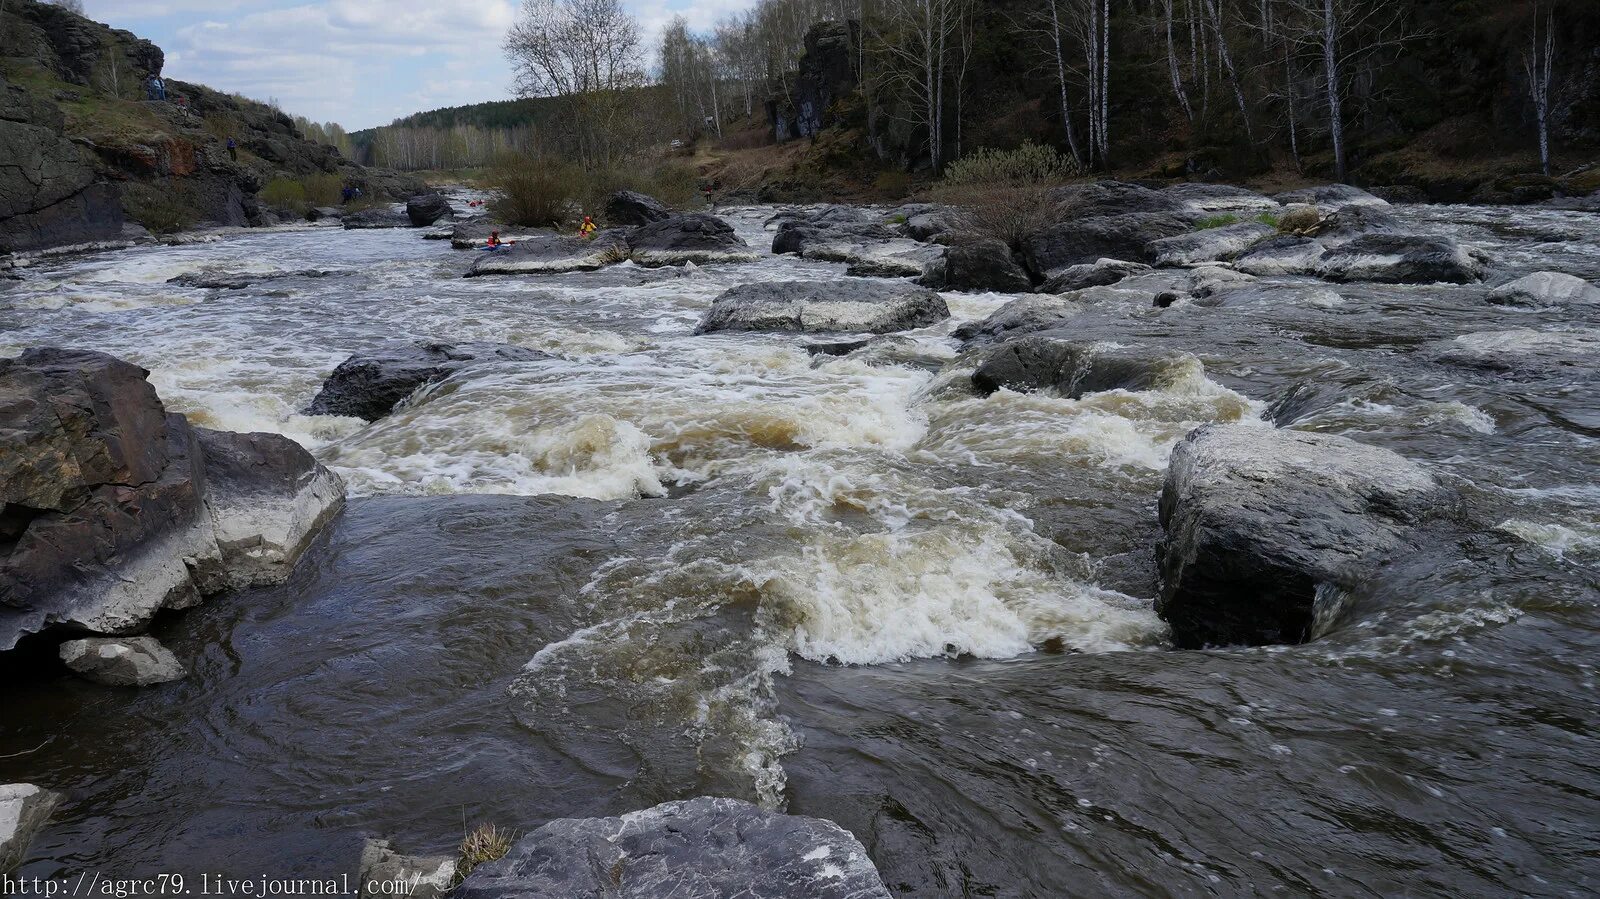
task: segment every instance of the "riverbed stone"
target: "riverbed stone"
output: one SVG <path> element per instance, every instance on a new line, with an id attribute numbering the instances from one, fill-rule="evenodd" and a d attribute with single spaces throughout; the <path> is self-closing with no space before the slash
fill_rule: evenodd
<path id="1" fill-rule="evenodd" d="M 1482 258 L 1468 247 L 1451 237 L 1369 233 L 1327 250 L 1318 263 L 1316 273 L 1329 280 L 1419 284 L 1436 283 L 1471 283 L 1482 279 L 1484 268 Z"/>
<path id="2" fill-rule="evenodd" d="M 727 222 L 718 217 L 703 213 L 678 214 L 627 231 L 626 239 L 634 264 L 653 267 L 667 265 L 751 262 L 758 258 Z"/>
<path id="3" fill-rule="evenodd" d="M 997 238 L 953 245 L 942 256 L 925 265 L 918 283 L 934 289 L 974 292 L 1027 293 L 1032 291 L 1033 285 L 1026 271 L 1015 261 L 1007 244 Z"/>
<path id="4" fill-rule="evenodd" d="M 34 837 L 44 826 L 62 797 L 57 793 L 27 783 L 0 784 L 0 873 L 10 873 L 26 859 L 28 849 Z"/>
<path id="5" fill-rule="evenodd" d="M 1600 329 L 1545 330 L 1522 328 L 1467 333 L 1454 338 L 1432 342 L 1422 348 L 1422 354 L 1442 363 L 1494 372 L 1515 377 L 1542 377 L 1574 372 L 1588 372 L 1600 363 Z"/>
<path id="6" fill-rule="evenodd" d="M 405 204 L 405 214 L 412 227 L 425 227 L 433 224 L 442 218 L 452 215 L 453 211 L 447 198 L 437 193 L 433 193 L 411 198 Z"/>
<path id="7" fill-rule="evenodd" d="M 636 227 L 663 220 L 672 216 L 672 210 L 656 198 L 634 191 L 622 190 L 611 194 L 604 203 L 604 219 L 610 225 L 620 227 Z"/>
<path id="8" fill-rule="evenodd" d="M 1536 272 L 1494 288 L 1489 295 L 1490 302 L 1502 305 L 1539 306 L 1600 304 L 1600 287 L 1575 276 L 1554 272 Z"/>
<path id="9" fill-rule="evenodd" d="M 513 241 L 511 246 L 481 253 L 464 277 L 516 274 L 554 274 L 596 270 L 627 260 L 630 254 L 623 231 L 614 229 L 595 233 L 591 238 L 558 235 L 544 232 L 516 237 L 502 236 L 502 240 Z M 483 238 L 472 241 L 480 246 L 486 244 L 486 232 Z"/>
<path id="10" fill-rule="evenodd" d="M 890 896 L 861 844 L 850 832 L 827 820 L 771 812 L 736 799 L 703 797 L 659 806 L 613 818 L 563 819 L 551 821 L 518 842 L 504 859 L 479 866 L 452 895 L 461 899 L 510 899 L 514 897 L 560 897 L 564 899 L 604 899 L 608 897 L 674 897 L 678 899 L 886 899 Z"/>
<path id="11" fill-rule="evenodd" d="M 359 862 L 357 886 L 359 899 L 392 899 L 398 895 L 412 899 L 438 899 L 449 893 L 457 872 L 457 860 L 447 856 L 406 856 L 395 851 L 388 840 L 369 839 L 365 841 Z"/>
<path id="12" fill-rule="evenodd" d="M 756 282 L 736 286 L 716 298 L 696 332 L 702 334 L 728 331 L 885 333 L 923 327 L 949 318 L 949 308 L 937 292 L 909 284 L 859 281 L 832 281 L 828 282 Z"/>
<path id="13" fill-rule="evenodd" d="M 1113 389 L 1136 391 L 1165 388 L 1202 370 L 1200 361 L 1191 354 L 1159 349 L 1119 346 L 1107 343 L 1088 342 L 1041 334 L 1018 338 L 987 350 L 971 377 L 974 387 L 985 396 L 1001 389 L 1025 392 L 1050 389 L 1069 399 Z"/>
<path id="14" fill-rule="evenodd" d="M 1426 469 L 1393 452 L 1338 436 L 1294 431 L 1244 423 L 1202 426 L 1189 434 L 1173 452 L 1160 501 L 1162 587 L 1155 609 L 1172 628 L 1173 640 L 1180 648 L 1302 643 L 1312 639 L 1337 611 L 1336 596 L 1361 584 L 1383 560 L 1401 551 L 1412 529 L 1439 511 L 1449 496 Z"/>
<path id="15" fill-rule="evenodd" d="M 106 686 L 141 687 L 170 682 L 184 678 L 188 672 L 173 654 L 151 636 L 113 638 L 89 638 L 67 641 L 59 649 L 60 657 L 67 667 L 86 680 Z"/>
<path id="16" fill-rule="evenodd" d="M 1036 289 L 1040 293 L 1059 294 L 1091 287 L 1113 285 L 1128 277 L 1148 272 L 1152 267 L 1141 263 L 1102 258 L 1092 263 L 1084 263 L 1067 267 L 1055 273 Z"/>
<path id="17" fill-rule="evenodd" d="M 1157 266 L 1181 266 L 1230 260 L 1257 242 L 1276 233 L 1275 227 L 1258 222 L 1244 222 L 1151 241 L 1145 248 L 1145 253 Z"/>
<path id="18" fill-rule="evenodd" d="M 342 224 L 345 229 L 382 229 L 411 227 L 411 222 L 405 214 L 386 207 L 377 207 L 344 214 Z"/>
<path id="19" fill-rule="evenodd" d="M 1062 269 L 1107 258 L 1131 262 L 1147 263 L 1153 260 L 1145 249 L 1152 241 L 1191 233 L 1198 219 L 1197 214 L 1183 210 L 1174 212 L 1142 212 L 1087 218 L 1068 218 L 1028 236 L 1022 242 L 1022 255 L 1030 271 L 1047 280 Z"/>
<path id="20" fill-rule="evenodd" d="M 1162 191 L 1166 196 L 1177 199 L 1191 210 L 1209 215 L 1222 214 L 1236 214 L 1250 216 L 1276 212 L 1282 205 L 1276 200 L 1245 188 L 1232 185 L 1192 182 L 1170 186 Z"/>
<path id="21" fill-rule="evenodd" d="M 1256 276 L 1301 275 L 1317 273 L 1326 248 L 1322 243 L 1310 237 L 1293 234 L 1279 234 L 1259 241 L 1236 256 L 1232 263 L 1237 270 Z"/>
<path id="22" fill-rule="evenodd" d="M 505 362 L 528 362 L 549 359 L 548 354 L 514 345 L 485 342 L 454 344 L 438 342 L 395 342 L 375 350 L 350 356 L 331 373 L 308 409 L 308 414 L 353 416 L 373 422 L 385 416 L 422 386 L 440 381 L 469 366 Z"/>
<path id="23" fill-rule="evenodd" d="M 1388 206 L 1388 202 L 1359 188 L 1343 184 L 1331 184 L 1293 190 L 1277 194 L 1274 198 L 1282 204 L 1306 204 L 1335 209 L 1353 205 Z"/>
<path id="24" fill-rule="evenodd" d="M 1056 328 L 1083 311 L 1087 304 L 1072 296 L 1063 296 L 1038 294 L 1013 300 L 983 319 L 963 323 L 954 330 L 953 337 L 967 341 L 989 343 Z"/>

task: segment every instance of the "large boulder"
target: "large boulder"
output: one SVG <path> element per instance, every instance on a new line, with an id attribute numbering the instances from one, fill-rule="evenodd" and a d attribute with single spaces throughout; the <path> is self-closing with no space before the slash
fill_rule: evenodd
<path id="1" fill-rule="evenodd" d="M 990 239 L 951 246 L 942 256 L 927 264 L 918 283 L 931 288 L 958 291 L 1013 293 L 1027 293 L 1032 291 L 1033 285 L 1026 272 L 1013 258 L 1009 247 L 1001 240 Z"/>
<path id="2" fill-rule="evenodd" d="M 511 899 L 515 897 L 559 897 L 563 899 L 607 899 L 615 897 L 794 899 L 890 899 L 863 846 L 849 832 L 828 820 L 775 813 L 736 799 L 703 797 L 663 805 L 613 818 L 563 819 L 549 822 L 518 842 L 503 860 L 478 866 L 452 894 L 456 899 Z"/>
<path id="3" fill-rule="evenodd" d="M 1553 375 L 1591 373 L 1600 362 L 1600 328 L 1566 330 L 1515 329 L 1474 332 L 1427 344 L 1422 351 L 1424 355 L 1442 363 L 1485 370 L 1511 376 L 1540 378 Z"/>
<path id="4" fill-rule="evenodd" d="M 739 285 L 718 296 L 697 330 L 701 334 L 726 331 L 883 333 L 923 327 L 949 318 L 949 308 L 937 292 L 909 284 L 853 281 L 827 282 L 756 282 Z"/>
<path id="5" fill-rule="evenodd" d="M 1276 233 L 1275 227 L 1258 222 L 1245 222 L 1152 241 L 1145 247 L 1145 255 L 1161 266 L 1180 266 L 1230 260 L 1259 241 Z"/>
<path id="6" fill-rule="evenodd" d="M 1245 188 L 1229 185 L 1194 182 L 1174 185 L 1162 191 L 1167 197 L 1179 200 L 1190 210 L 1207 214 L 1236 214 L 1254 216 L 1263 213 L 1274 213 L 1282 207 L 1278 201 Z"/>
<path id="7" fill-rule="evenodd" d="M 1029 270 L 1046 279 L 1068 267 L 1108 258 L 1131 262 L 1149 262 L 1153 260 L 1146 250 L 1147 245 L 1156 240 L 1191 233 L 1197 220 L 1195 213 L 1156 211 L 1083 218 L 1068 218 L 1024 238 L 1021 249 Z"/>
<path id="8" fill-rule="evenodd" d="M 464 277 L 500 274 L 551 274 L 595 270 L 627 260 L 629 256 L 629 247 L 621 230 L 606 230 L 587 238 L 540 233 L 519 237 L 509 246 L 481 253 Z"/>
<path id="9" fill-rule="evenodd" d="M 1040 293 L 1060 294 L 1092 287 L 1113 285 L 1129 277 L 1149 272 L 1151 267 L 1144 264 L 1111 259 L 1099 259 L 1092 263 L 1083 263 L 1062 269 L 1053 274 L 1036 290 Z"/>
<path id="10" fill-rule="evenodd" d="M 1321 259 L 1316 273 L 1329 280 L 1424 284 L 1431 283 L 1471 283 L 1482 279 L 1485 267 L 1479 255 L 1453 238 L 1382 233 L 1368 233 L 1328 249 Z"/>
<path id="11" fill-rule="evenodd" d="M 95 352 L 33 348 L 0 364 L 0 479 L 6 505 L 3 533 L 6 556 L 0 563 L 0 651 L 12 648 L 22 636 L 55 627 L 100 634 L 129 634 L 141 630 L 159 610 L 189 608 L 206 595 L 234 587 L 280 580 L 313 533 L 343 504 L 343 483 L 285 438 L 272 435 L 227 435 L 193 429 L 182 415 L 168 414 L 138 367 Z M 251 458 L 252 471 L 235 477 L 232 462 L 219 446 L 236 438 L 280 444 L 274 452 Z M 232 480 L 256 484 L 249 504 L 237 498 Z"/>
<path id="12" fill-rule="evenodd" d="M 972 375 L 973 386 L 986 396 L 1002 388 L 1024 392 L 1050 388 L 1065 397 L 1078 398 L 1088 394 L 1117 389 L 1135 391 L 1161 389 L 1192 376 L 1202 368 L 1199 359 L 1188 353 L 1072 340 L 1046 335 L 1033 335 L 1006 342 L 986 352 Z"/>
<path id="13" fill-rule="evenodd" d="M 508 344 L 477 342 L 454 344 L 431 342 L 397 342 L 372 352 L 353 355 L 336 367 L 308 408 L 308 414 L 349 416 L 375 421 L 389 414 L 400 403 L 425 385 L 437 382 L 469 366 L 507 362 L 523 362 L 549 359 L 548 354 Z"/>
<path id="14" fill-rule="evenodd" d="M 425 227 L 433 224 L 441 219 L 454 213 L 447 198 L 437 192 L 409 199 L 406 203 L 405 210 L 406 216 L 413 227 Z"/>
<path id="15" fill-rule="evenodd" d="M 1310 237 L 1287 234 L 1281 234 L 1261 240 L 1236 256 L 1232 264 L 1237 270 L 1256 276 L 1293 275 L 1313 275 L 1319 271 L 1322 258 L 1327 248 L 1320 242 Z"/>
<path id="16" fill-rule="evenodd" d="M 138 687 L 154 685 L 183 679 L 188 673 L 173 654 L 152 637 L 142 636 L 118 638 L 89 638 L 67 641 L 60 646 L 58 654 L 67 667 L 85 679 L 105 686 Z"/>
<path id="17" fill-rule="evenodd" d="M 387 840 L 367 839 L 358 864 L 357 893 L 359 899 L 390 899 L 399 895 L 412 899 L 438 899 L 448 894 L 456 878 L 457 860 L 443 856 L 409 856 L 398 854 Z"/>
<path id="18" fill-rule="evenodd" d="M 666 219 L 672 216 L 672 210 L 655 198 L 638 192 L 623 190 L 611 194 L 604 203 L 603 216 L 609 225 L 617 227 L 637 227 Z"/>
<path id="19" fill-rule="evenodd" d="M 1582 305 L 1600 304 L 1600 288 L 1589 282 L 1568 274 L 1552 272 L 1536 272 L 1497 287 L 1490 291 L 1489 298 L 1490 302 L 1502 305 L 1533 306 Z"/>
<path id="20" fill-rule="evenodd" d="M 1173 452 L 1160 502 L 1160 520 L 1166 536 L 1161 551 L 1162 586 L 1156 610 L 1171 625 L 1174 642 L 1181 647 L 1302 643 L 1314 637 L 1338 615 L 1340 593 L 1357 587 L 1385 559 L 1407 547 L 1406 534 L 1448 501 L 1448 494 L 1424 468 L 1394 453 L 1337 436 L 1275 429 L 1257 424 L 1206 425 L 1190 433 Z"/>
<path id="21" fill-rule="evenodd" d="M 1072 297 L 1051 295 L 1034 295 L 1013 300 L 983 319 L 962 323 L 953 332 L 953 336 L 961 340 L 990 342 L 1053 329 L 1060 326 L 1083 311 L 1085 304 Z"/>
<path id="22" fill-rule="evenodd" d="M 1049 192 L 1049 199 L 1055 206 L 1058 220 L 1106 217 L 1135 214 L 1182 213 L 1189 211 L 1189 203 L 1180 197 L 1132 183 L 1108 180 L 1058 187 Z"/>
<path id="23" fill-rule="evenodd" d="M 707 214 L 693 213 L 673 216 L 632 229 L 626 238 L 634 264 L 649 266 L 755 261 L 757 256 L 723 219 Z"/>
<path id="24" fill-rule="evenodd" d="M 25 860 L 29 846 L 37 832 L 43 828 L 61 798 L 59 794 L 26 783 L 0 784 L 0 874 L 10 873 Z"/>

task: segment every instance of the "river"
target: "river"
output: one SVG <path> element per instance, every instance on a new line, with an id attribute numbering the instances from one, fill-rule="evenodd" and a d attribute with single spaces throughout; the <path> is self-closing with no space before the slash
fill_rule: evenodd
<path id="1" fill-rule="evenodd" d="M 800 336 L 692 333 L 714 296 L 742 281 L 844 279 L 844 266 L 767 255 L 769 207 L 724 213 L 762 260 L 740 265 L 461 279 L 471 255 L 406 230 L 277 229 L 37 263 L 0 291 L 0 356 L 51 343 L 103 350 L 144 365 L 168 406 L 211 428 L 283 432 L 346 478 L 353 500 L 286 585 L 223 597 L 160 621 L 154 632 L 194 671 L 185 682 L 134 692 L 12 673 L 0 693 L 0 780 L 37 782 L 69 795 L 21 873 L 73 877 L 77 872 L 327 876 L 353 870 L 363 836 L 388 837 L 407 852 L 448 851 L 480 820 L 526 831 L 553 817 L 611 814 L 699 794 L 731 795 L 838 821 L 864 842 L 891 891 L 900 896 L 1217 895 L 1592 895 L 1600 886 L 1600 760 L 1594 672 L 1600 641 L 1600 378 L 1592 365 L 1557 364 L 1515 374 L 1443 364 L 1425 350 L 1435 340 L 1527 341 L 1527 330 L 1595 336 L 1593 312 L 1488 305 L 1483 287 L 1344 285 L 1266 278 L 1253 295 L 1218 306 L 1099 304 L 1073 322 L 1084 338 L 1188 350 L 1204 361 L 1159 390 L 976 397 L 953 329 L 1012 300 L 997 294 L 946 294 L 954 317 L 868 357 L 810 357 Z M 1318 641 L 1297 647 L 1176 652 L 1154 612 L 1157 502 L 1170 448 L 1197 424 L 1262 418 L 1384 446 L 1425 464 L 1460 493 L 1459 529 L 1385 568 Z M 331 369 L 350 354 L 407 338 L 515 342 L 559 357 L 471 369 L 377 423 L 300 414 Z M 1600 281 L 1600 215 L 1522 208 L 1396 207 L 1404 221 L 1464 237 L 1493 256 L 1502 276 L 1549 268 Z M 294 272 L 321 269 L 229 291 L 176 287 L 167 280 L 189 272 Z"/>

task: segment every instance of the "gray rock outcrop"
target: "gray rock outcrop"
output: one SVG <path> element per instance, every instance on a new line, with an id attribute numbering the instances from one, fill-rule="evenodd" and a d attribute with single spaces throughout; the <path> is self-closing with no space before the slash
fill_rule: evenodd
<path id="1" fill-rule="evenodd" d="M 388 899 L 402 895 L 410 899 L 438 899 L 449 893 L 456 876 L 457 864 L 455 859 L 443 856 L 405 856 L 396 852 L 387 840 L 367 839 L 359 862 L 357 885 L 359 899 Z"/>
<path id="2" fill-rule="evenodd" d="M 1285 205 L 1296 204 L 1307 204 L 1335 209 L 1347 206 L 1388 206 L 1387 202 L 1376 196 L 1353 186 L 1341 184 L 1331 184 L 1288 191 L 1276 195 L 1274 199 Z"/>
<path id="3" fill-rule="evenodd" d="M 1156 610 L 1171 625 L 1174 642 L 1181 647 L 1299 643 L 1312 639 L 1337 616 L 1339 591 L 1357 587 L 1382 561 L 1406 547 L 1406 534 L 1448 502 L 1448 494 L 1424 468 L 1392 452 L 1336 436 L 1274 429 L 1256 424 L 1207 425 L 1190 433 L 1173 452 L 1160 503 L 1160 520 L 1166 536 L 1161 551 L 1162 586 Z"/>
<path id="4" fill-rule="evenodd" d="M 1553 272 L 1536 272 L 1497 287 L 1490 291 L 1489 298 L 1492 303 L 1503 305 L 1536 306 L 1600 304 L 1600 288 L 1589 282 L 1571 275 Z"/>
<path id="5" fill-rule="evenodd" d="M 990 342 L 1053 329 L 1082 312 L 1086 305 L 1073 297 L 1040 294 L 1013 300 L 983 319 L 963 323 L 954 330 L 953 336 L 961 340 Z"/>
<path id="6" fill-rule="evenodd" d="M 440 381 L 467 367 L 494 363 L 539 361 L 552 358 L 544 353 L 509 344 L 475 342 L 459 344 L 423 342 L 397 342 L 375 351 L 353 355 L 336 367 L 308 408 L 308 414 L 353 416 L 373 422 L 389 414 L 399 404 L 425 385 Z"/>
<path id="7" fill-rule="evenodd" d="M 934 289 L 975 292 L 1026 293 L 1033 291 L 1033 284 L 1027 273 L 1013 258 L 1010 248 L 1002 241 L 990 239 L 950 246 L 943 255 L 925 266 L 918 283 Z"/>
<path id="8" fill-rule="evenodd" d="M 717 297 L 696 331 L 701 334 L 727 331 L 884 333 L 924 327 L 949 318 L 949 308 L 936 292 L 910 284 L 851 281 L 827 282 L 757 282 L 738 285 Z"/>
<path id="9" fill-rule="evenodd" d="M 433 193 L 411 198 L 405 204 L 405 215 L 413 227 L 425 227 L 433 224 L 442 218 L 452 215 L 453 211 L 447 198 L 437 193 Z"/>
<path id="10" fill-rule="evenodd" d="M 1093 393 L 1116 389 L 1136 391 L 1158 389 L 1169 386 L 1202 370 L 1200 361 L 1191 354 L 1168 351 L 1071 340 L 1048 335 L 1033 335 L 1006 342 L 987 351 L 972 376 L 973 387 L 987 395 L 1003 388 L 1018 391 L 1052 389 L 1064 397 L 1077 398 Z"/>
<path id="11" fill-rule="evenodd" d="M 502 240 L 511 241 L 511 246 L 480 253 L 464 277 L 522 274 L 553 274 L 595 270 L 627 260 L 631 251 L 621 230 L 608 230 L 595 233 L 591 238 L 559 235 L 545 232 L 513 238 L 502 235 Z"/>
<path id="12" fill-rule="evenodd" d="M 26 783 L 0 784 L 0 873 L 10 873 L 24 861 L 33 838 L 46 823 L 61 798 L 59 794 Z"/>
<path id="13" fill-rule="evenodd" d="M 636 227 L 663 220 L 672 216 L 672 210 L 655 198 L 638 192 L 623 190 L 612 194 L 605 200 L 603 212 L 605 221 L 610 225 L 616 227 Z"/>
<path id="14" fill-rule="evenodd" d="M 724 220 L 703 212 L 673 216 L 632 229 L 625 235 L 633 263 L 644 266 L 746 262 L 755 261 L 758 257 Z"/>
<path id="15" fill-rule="evenodd" d="M 1151 267 L 1145 264 L 1104 258 L 1091 263 L 1082 263 L 1059 270 L 1036 289 L 1040 293 L 1060 294 L 1091 287 L 1113 285 L 1126 278 L 1150 271 Z"/>
<path id="16" fill-rule="evenodd" d="M 58 654 L 67 667 L 86 680 L 106 686 L 143 687 L 179 680 L 187 676 L 187 671 L 173 654 L 152 637 L 142 636 L 115 638 L 90 638 L 67 641 L 60 646 Z"/>
<path id="17" fill-rule="evenodd" d="M 1281 206 L 1279 201 L 1244 188 L 1231 185 L 1194 182 L 1175 185 L 1164 189 L 1162 193 L 1181 202 L 1191 210 L 1207 214 L 1236 214 L 1254 216 L 1266 212 L 1276 212 Z"/>
<path id="18" fill-rule="evenodd" d="M 1022 243 L 1022 254 L 1031 272 L 1047 280 L 1063 269 L 1108 258 L 1131 262 L 1151 262 L 1146 248 L 1152 241 L 1187 234 L 1193 231 L 1199 216 L 1184 209 L 1176 211 L 1134 212 L 1103 216 L 1080 217 L 1072 213 L 1057 223 L 1026 237 Z"/>
<path id="19" fill-rule="evenodd" d="M 610 897 L 673 897 L 679 899 L 888 899 L 889 895 L 864 848 L 848 831 L 827 820 L 768 812 L 752 804 L 727 798 L 699 798 L 669 803 L 614 818 L 564 819 L 549 822 L 518 842 L 504 859 L 477 867 L 453 894 L 460 899 L 510 899 L 514 897 L 559 897 L 563 899 L 606 899 Z"/>
<path id="20" fill-rule="evenodd" d="M 1151 241 L 1145 248 L 1145 255 L 1159 266 L 1180 266 L 1230 260 L 1259 241 L 1276 233 L 1276 227 L 1256 222 L 1245 222 Z"/>
<path id="21" fill-rule="evenodd" d="M 361 229 L 383 229 L 411 227 L 410 219 L 404 214 L 385 207 L 376 207 L 348 213 L 342 217 L 342 225 L 346 230 Z"/>

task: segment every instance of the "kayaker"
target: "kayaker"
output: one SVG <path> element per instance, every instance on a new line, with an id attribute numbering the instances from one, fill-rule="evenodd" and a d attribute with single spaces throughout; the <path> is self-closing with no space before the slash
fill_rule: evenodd
<path id="1" fill-rule="evenodd" d="M 579 234 L 580 238 L 587 239 L 591 237 L 596 230 L 596 226 L 590 216 L 585 216 L 579 230 Z"/>

